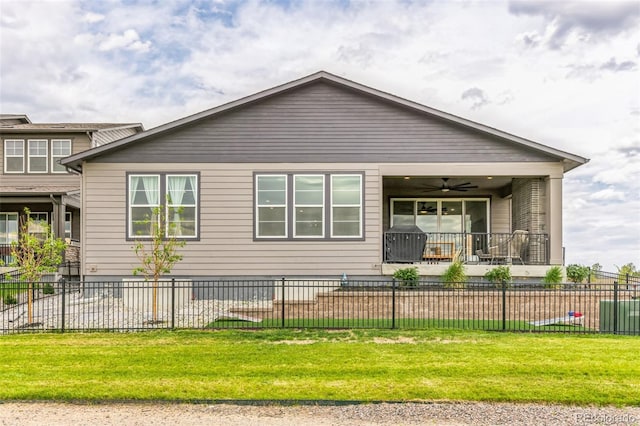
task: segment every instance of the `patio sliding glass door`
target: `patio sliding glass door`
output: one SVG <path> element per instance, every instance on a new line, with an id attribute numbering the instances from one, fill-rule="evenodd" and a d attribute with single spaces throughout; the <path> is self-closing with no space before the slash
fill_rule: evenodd
<path id="1" fill-rule="evenodd" d="M 404 225 L 415 225 L 427 233 L 489 233 L 489 199 L 404 199 L 391 199 L 391 226 Z"/>

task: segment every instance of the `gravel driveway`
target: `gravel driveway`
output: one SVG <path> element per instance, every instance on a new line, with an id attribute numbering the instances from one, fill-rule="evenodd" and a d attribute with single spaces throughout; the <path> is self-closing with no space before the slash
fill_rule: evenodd
<path id="1" fill-rule="evenodd" d="M 154 403 L 116 404 L 19 403 L 0 403 L 0 425 L 115 425 L 119 426 L 144 425 L 176 426 L 181 425 L 213 425 L 220 426 L 243 425 L 278 426 L 371 425 L 580 425 L 640 425 L 640 407 L 626 408 L 607 408 L 573 407 L 553 405 L 487 403 L 392 403 L 332 406 L 256 406 L 219 404 L 215 405 L 199 404 L 158 404 Z"/>

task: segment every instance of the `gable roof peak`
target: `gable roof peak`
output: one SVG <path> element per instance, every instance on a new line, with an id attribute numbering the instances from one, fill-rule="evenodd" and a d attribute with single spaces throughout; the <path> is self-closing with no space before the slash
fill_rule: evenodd
<path id="1" fill-rule="evenodd" d="M 567 171 L 587 162 L 588 159 L 553 148 L 455 115 L 438 110 L 362 84 L 323 70 L 320 70 L 311 74 L 271 88 L 241 98 L 167 123 L 137 134 L 66 158 L 60 162 L 79 171 L 83 160 L 88 160 L 114 150 L 121 149 L 131 143 L 163 134 L 217 115 L 226 112 L 237 109 L 274 97 L 319 81 L 327 81 L 335 86 L 351 90 L 357 93 L 371 97 L 387 103 L 409 109 L 419 113 L 439 118 L 444 121 L 481 132 L 530 149 L 543 152 L 564 162 L 564 170 Z"/>

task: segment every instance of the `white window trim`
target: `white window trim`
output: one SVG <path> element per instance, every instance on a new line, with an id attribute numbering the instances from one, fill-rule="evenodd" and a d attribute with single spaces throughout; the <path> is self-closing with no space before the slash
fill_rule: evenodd
<path id="1" fill-rule="evenodd" d="M 326 202 L 325 197 L 325 174 L 293 174 L 293 238 L 325 239 L 325 206 Z M 322 204 L 300 204 L 296 203 L 296 177 L 320 177 L 322 182 Z M 321 217 L 321 227 L 322 231 L 321 235 L 298 235 L 296 231 L 297 215 L 298 207 L 307 207 L 320 208 L 322 212 Z"/>
<path id="2" fill-rule="evenodd" d="M 55 160 L 65 158 L 72 154 L 72 141 L 69 139 L 51 139 L 51 163 L 50 167 L 51 173 L 64 174 L 68 173 L 67 169 L 63 170 L 56 170 L 55 165 L 57 164 Z M 54 155 L 54 146 L 56 142 L 68 142 L 69 150 L 69 154 L 65 155 Z"/>
<path id="3" fill-rule="evenodd" d="M 289 239 L 288 228 L 289 230 L 289 221 L 288 207 L 289 203 L 288 188 L 288 174 L 274 174 L 264 173 L 262 174 L 256 174 L 255 177 L 254 187 L 255 195 L 255 239 Z M 259 204 L 259 191 L 258 182 L 260 177 L 284 177 L 285 183 L 285 197 L 284 204 L 280 205 L 265 205 Z M 260 211 L 260 207 L 277 207 L 284 208 L 285 212 L 285 230 L 284 235 L 273 236 L 259 235 Z"/>
<path id="4" fill-rule="evenodd" d="M 347 239 L 362 238 L 363 234 L 363 219 L 364 215 L 363 206 L 363 197 L 364 193 L 363 182 L 363 175 L 359 174 L 353 174 L 344 173 L 340 174 L 330 174 L 330 201 L 329 205 L 330 211 L 330 230 L 332 239 Z M 359 232 L 357 236 L 355 235 L 344 236 L 342 235 L 338 236 L 334 235 L 334 228 L 333 211 L 334 207 L 354 207 L 358 207 L 360 211 L 359 220 Z M 334 177 L 340 177 L 343 176 L 348 176 L 350 177 L 357 176 L 359 181 L 359 204 L 343 204 L 336 206 L 334 206 L 333 199 L 333 181 Z"/>
<path id="5" fill-rule="evenodd" d="M 25 172 L 25 167 L 24 163 L 25 157 L 25 139 L 5 139 L 4 142 L 4 167 L 3 171 L 7 174 L 16 174 Z M 22 156 L 12 155 L 7 155 L 7 148 L 8 142 L 19 142 L 22 146 Z M 7 171 L 7 158 L 22 158 L 22 163 L 21 161 L 22 166 L 20 171 Z"/>
<path id="6" fill-rule="evenodd" d="M 49 145 L 47 139 L 29 139 L 27 142 L 27 151 L 26 149 L 28 168 L 28 173 L 35 174 L 44 174 L 48 173 L 49 153 Z M 32 142 L 45 142 L 46 151 L 45 155 L 31 155 L 30 148 Z M 31 158 L 45 158 L 45 171 L 31 171 Z"/>
<path id="7" fill-rule="evenodd" d="M 319 241 L 337 241 L 364 240 L 365 202 L 364 174 L 360 172 L 347 172 L 335 173 L 323 171 L 307 173 L 286 172 L 282 173 L 255 172 L 254 185 L 254 240 Z M 295 235 L 296 206 L 294 205 L 295 189 L 295 176 L 312 176 L 320 175 L 324 176 L 323 185 L 323 236 L 315 236 Z M 258 204 L 258 180 L 264 176 L 274 176 L 285 177 L 286 189 L 285 204 L 276 206 L 285 209 L 285 236 L 269 236 L 259 235 L 260 207 L 273 207 L 273 205 L 264 205 Z M 332 178 L 340 176 L 350 177 L 357 176 L 359 181 L 359 204 L 340 205 L 335 207 L 359 207 L 359 222 L 358 235 L 334 235 L 333 224 L 333 196 L 331 192 Z"/>

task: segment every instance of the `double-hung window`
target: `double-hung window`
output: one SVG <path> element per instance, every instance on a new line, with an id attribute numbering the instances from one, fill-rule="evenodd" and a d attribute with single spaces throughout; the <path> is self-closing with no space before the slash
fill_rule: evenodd
<path id="1" fill-rule="evenodd" d="M 341 239 L 360 239 L 364 238 L 363 229 L 363 175 L 359 173 L 317 173 L 313 174 L 303 173 L 269 174 L 255 174 L 255 239 L 318 239 L 322 240 Z"/>
<path id="2" fill-rule="evenodd" d="M 288 225 L 287 216 L 287 175 L 256 175 L 256 235 L 263 238 L 286 238 Z"/>
<path id="3" fill-rule="evenodd" d="M 362 175 L 331 175 L 331 237 L 358 237 L 362 236 Z"/>
<path id="4" fill-rule="evenodd" d="M 165 235 L 174 236 L 182 238 L 198 238 L 198 174 L 159 173 L 161 174 L 128 174 L 128 203 L 127 238 L 151 238 L 154 233 L 154 226 L 162 226 Z M 160 208 L 163 209 L 164 220 L 161 224 Z"/>
<path id="5" fill-rule="evenodd" d="M 28 140 L 28 169 L 29 173 L 47 173 L 48 169 L 47 165 L 48 161 L 48 140 Z"/>
<path id="6" fill-rule="evenodd" d="M 66 173 L 66 168 L 57 162 L 61 159 L 71 155 L 71 140 L 59 140 L 53 139 L 51 142 L 51 171 L 54 173 Z"/>
<path id="7" fill-rule="evenodd" d="M 294 237 L 301 237 L 320 238 L 324 237 L 324 175 L 294 175 Z"/>
<path id="8" fill-rule="evenodd" d="M 25 155 L 24 150 L 25 140 L 4 140 L 4 169 L 5 173 L 24 173 L 24 161 Z"/>

